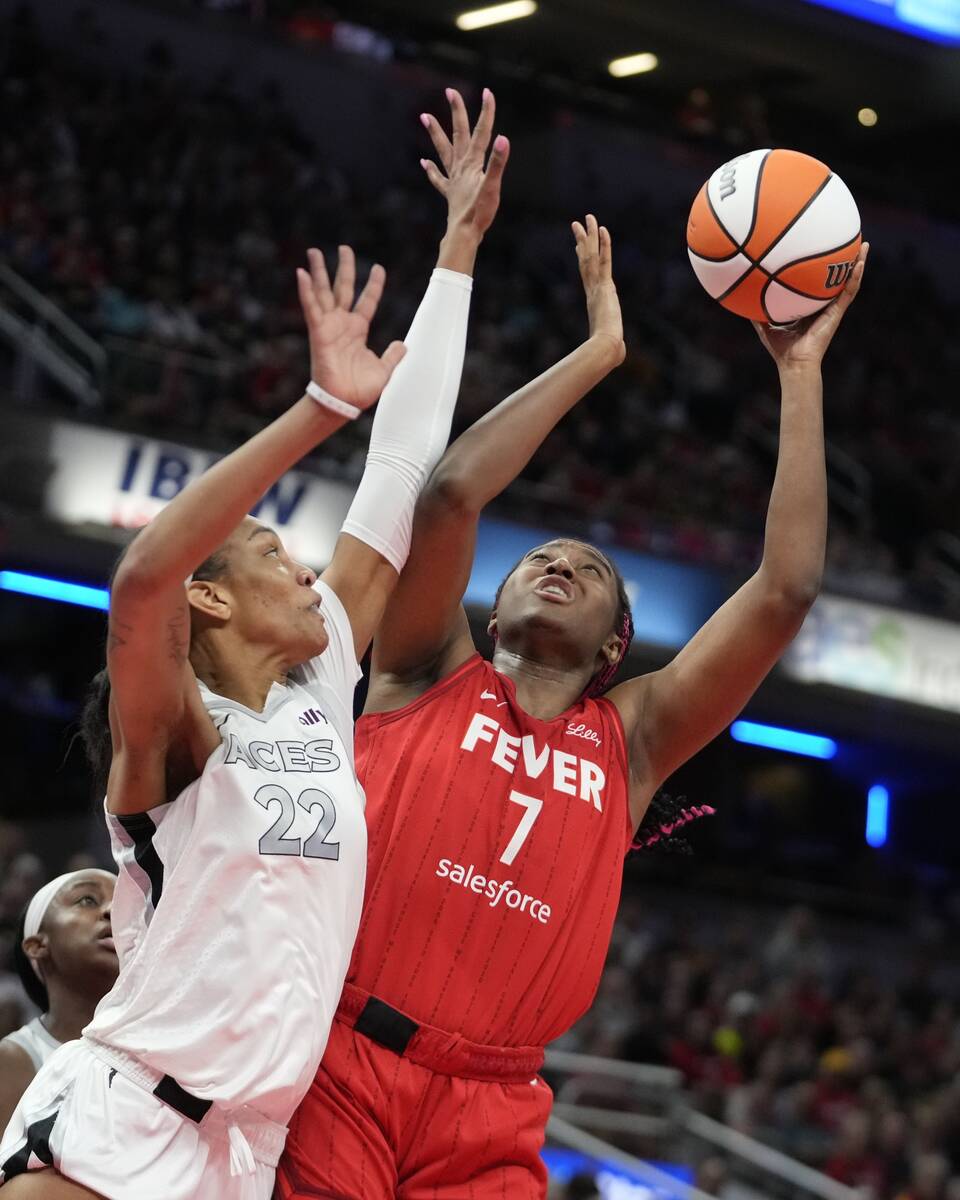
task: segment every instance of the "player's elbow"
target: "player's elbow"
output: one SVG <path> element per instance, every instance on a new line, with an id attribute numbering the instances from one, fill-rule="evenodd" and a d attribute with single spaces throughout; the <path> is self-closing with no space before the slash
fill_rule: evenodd
<path id="1" fill-rule="evenodd" d="M 155 560 L 148 547 L 143 545 L 141 532 L 128 546 L 115 570 L 110 584 L 111 604 L 114 606 L 127 600 L 135 600 L 142 597 L 148 597 L 155 592 L 161 581 L 158 576 Z"/>
<path id="2" fill-rule="evenodd" d="M 476 482 L 462 466 L 441 461 L 426 484 L 420 500 L 421 508 L 444 516 L 455 515 L 468 517 L 477 514 L 483 506 L 483 499 L 478 493 Z"/>
<path id="3" fill-rule="evenodd" d="M 769 579 L 765 581 L 765 606 L 769 620 L 777 623 L 794 632 L 798 630 L 820 592 L 821 578 L 819 574 L 811 574 Z"/>
<path id="4" fill-rule="evenodd" d="M 822 576 L 819 573 L 789 581 L 782 588 L 781 602 L 788 610 L 799 613 L 805 616 L 815 602 L 821 590 Z"/>

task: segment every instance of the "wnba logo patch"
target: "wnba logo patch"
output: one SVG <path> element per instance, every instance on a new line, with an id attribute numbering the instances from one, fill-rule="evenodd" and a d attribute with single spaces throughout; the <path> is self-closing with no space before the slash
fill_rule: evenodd
<path id="1" fill-rule="evenodd" d="M 299 723 L 306 725 L 313 725 L 321 723 L 328 723 L 324 714 L 319 709 L 309 708 L 302 713 L 299 718 Z"/>

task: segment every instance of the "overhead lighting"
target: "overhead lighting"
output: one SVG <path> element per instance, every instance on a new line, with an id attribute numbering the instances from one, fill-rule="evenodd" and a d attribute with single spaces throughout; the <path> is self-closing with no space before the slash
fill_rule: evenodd
<path id="1" fill-rule="evenodd" d="M 873 108 L 867 107 L 861 107 L 858 112 L 857 117 L 860 124 L 865 127 L 872 127 L 876 125 L 878 121 L 878 114 Z"/>
<path id="2" fill-rule="evenodd" d="M 837 744 L 832 739 L 819 735 L 742 720 L 733 723 L 730 728 L 731 737 L 740 742 L 820 759 L 831 759 L 837 754 Z"/>
<path id="3" fill-rule="evenodd" d="M 866 843 L 875 849 L 881 847 L 886 844 L 888 833 L 889 805 L 890 796 L 888 788 L 881 784 L 875 784 L 868 789 L 865 834 Z"/>
<path id="4" fill-rule="evenodd" d="M 609 73 L 613 76 L 619 78 L 653 71 L 659 64 L 659 60 L 656 54 L 649 52 L 644 52 L 612 60 L 608 65 Z"/>
<path id="5" fill-rule="evenodd" d="M 109 607 L 109 592 L 103 589 L 15 571 L 3 570 L 0 574 L 0 589 L 21 594 L 107 611 Z"/>
<path id="6" fill-rule="evenodd" d="M 456 26 L 463 31 L 471 31 L 493 25 L 530 16 L 536 12 L 538 7 L 536 0 L 512 0 L 510 2 L 493 5 L 461 13 L 456 19 Z"/>

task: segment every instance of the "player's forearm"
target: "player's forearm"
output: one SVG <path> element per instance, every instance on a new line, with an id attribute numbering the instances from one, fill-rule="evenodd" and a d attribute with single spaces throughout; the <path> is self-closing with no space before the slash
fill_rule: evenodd
<path id="1" fill-rule="evenodd" d="M 345 419 L 321 407 L 305 395 L 288 411 L 184 489 L 137 535 L 119 569 L 115 586 L 135 581 L 144 586 L 155 588 L 183 580 L 213 553 L 281 475 L 345 423 Z"/>
<path id="2" fill-rule="evenodd" d="M 382 394 L 374 421 L 364 473 L 342 529 L 373 548 L 400 573 L 410 550 L 414 509 L 422 488 L 447 446 L 463 368 L 471 296 L 472 280 L 464 272 L 437 265 L 405 340 L 406 353 Z"/>
<path id="3" fill-rule="evenodd" d="M 589 338 L 569 355 L 494 408 L 457 439 L 444 456 L 427 487 L 434 497 L 462 509 L 478 512 L 514 480 L 559 421 L 621 361 L 621 348 L 611 337 L 601 334 Z"/>
<path id="4" fill-rule="evenodd" d="M 473 228 L 461 222 L 453 221 L 448 226 L 440 245 L 436 266 L 466 275 L 473 275 L 477 255 L 482 238 Z"/>
<path id="5" fill-rule="evenodd" d="M 827 526 L 827 487 L 823 420 L 822 379 L 818 366 L 805 365 L 781 371 L 782 394 L 779 451 L 775 478 L 768 509 L 763 558 L 760 574 L 766 584 L 789 604 L 807 607 L 817 595 L 823 571 Z"/>

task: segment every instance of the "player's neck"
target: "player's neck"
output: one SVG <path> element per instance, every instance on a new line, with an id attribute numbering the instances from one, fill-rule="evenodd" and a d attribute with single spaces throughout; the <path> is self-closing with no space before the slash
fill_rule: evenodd
<path id="1" fill-rule="evenodd" d="M 190 660 L 196 675 L 213 693 L 243 705 L 256 712 L 262 712 L 273 683 L 285 683 L 289 665 L 281 660 L 276 654 L 234 639 L 214 642 L 198 638 L 191 647 Z"/>
<path id="2" fill-rule="evenodd" d="M 498 646 L 493 659 L 494 667 L 513 681 L 518 702 L 527 714 L 541 720 L 550 720 L 564 712 L 577 702 L 592 675 L 587 666 L 579 671 L 530 659 L 516 652 L 504 649 Z"/>
<path id="3" fill-rule="evenodd" d="M 88 995 L 84 991 L 68 987 L 56 980 L 50 980 L 47 985 L 50 1004 L 48 1011 L 41 1018 L 44 1027 L 51 1036 L 61 1043 L 74 1040 L 80 1037 L 84 1027 L 91 1022 L 101 993 Z"/>

